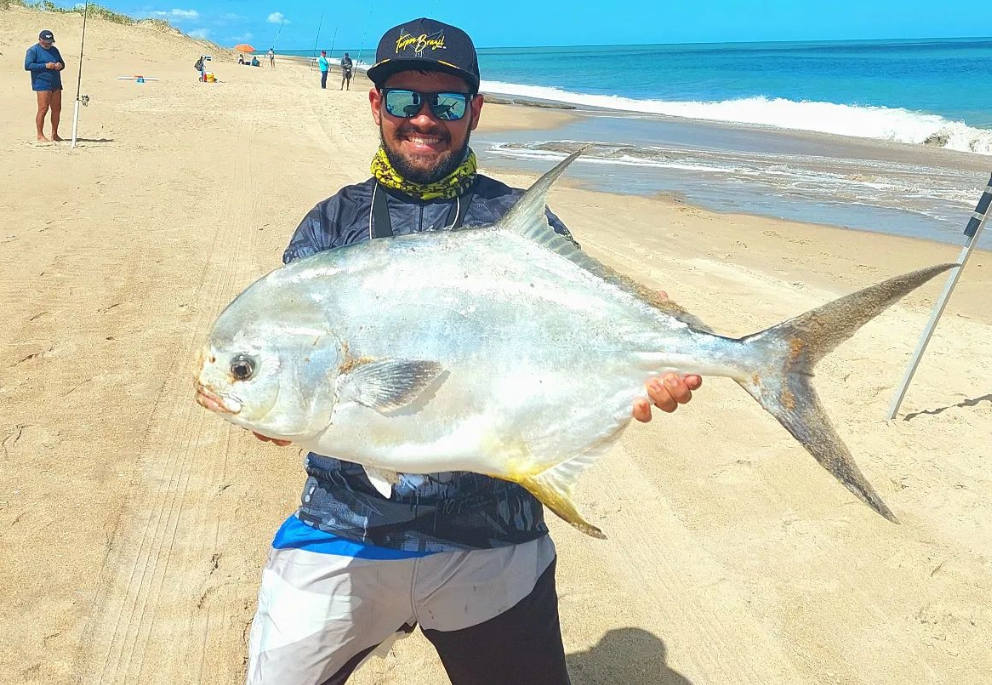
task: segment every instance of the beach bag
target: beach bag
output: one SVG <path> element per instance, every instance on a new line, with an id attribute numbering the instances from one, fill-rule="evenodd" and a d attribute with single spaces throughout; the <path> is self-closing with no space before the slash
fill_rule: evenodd
<path id="1" fill-rule="evenodd" d="M 195 70 L 200 71 L 202 71 L 203 67 L 203 59 L 199 59 L 195 62 L 194 66 Z"/>

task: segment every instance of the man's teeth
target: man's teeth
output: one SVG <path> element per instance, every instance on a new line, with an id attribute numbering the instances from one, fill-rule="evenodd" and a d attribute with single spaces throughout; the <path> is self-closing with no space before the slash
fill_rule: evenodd
<path id="1" fill-rule="evenodd" d="M 421 145 L 432 145 L 437 144 L 441 142 L 441 138 L 439 137 L 417 136 L 413 136 L 408 139 L 413 143 Z"/>

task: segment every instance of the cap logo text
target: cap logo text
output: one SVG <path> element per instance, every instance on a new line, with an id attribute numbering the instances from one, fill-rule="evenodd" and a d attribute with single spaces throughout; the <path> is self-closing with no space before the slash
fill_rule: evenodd
<path id="1" fill-rule="evenodd" d="M 422 57 L 425 50 L 429 49 L 433 51 L 447 49 L 445 45 L 445 38 L 443 30 L 429 35 L 425 33 L 415 36 L 402 30 L 396 44 L 396 53 L 398 54 L 403 50 L 412 49 L 417 57 Z"/>

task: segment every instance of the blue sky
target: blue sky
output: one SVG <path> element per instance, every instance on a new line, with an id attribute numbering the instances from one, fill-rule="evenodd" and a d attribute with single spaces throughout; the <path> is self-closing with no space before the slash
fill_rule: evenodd
<path id="1" fill-rule="evenodd" d="M 164 0 L 160 3 L 102 0 L 100 4 L 134 16 L 165 18 L 182 30 L 227 45 L 245 41 L 264 51 L 275 42 L 277 49 L 313 49 L 323 10 L 324 14 L 319 47 L 329 48 L 336 30 L 335 51 L 359 46 L 374 47 L 379 36 L 388 27 L 421 15 L 432 16 L 467 29 L 479 47 L 798 40 L 973 37 L 990 35 L 992 30 L 980 22 L 987 4 L 980 0 L 944 0 L 940 2 L 913 0 L 837 0 L 813 3 L 806 0 L 652 0 L 638 0 L 586 2 L 579 0 L 498 0 L 487 2 L 423 0 L 419 2 L 377 1 L 360 3 L 311 0 L 250 0 L 203 2 L 195 0 Z"/>

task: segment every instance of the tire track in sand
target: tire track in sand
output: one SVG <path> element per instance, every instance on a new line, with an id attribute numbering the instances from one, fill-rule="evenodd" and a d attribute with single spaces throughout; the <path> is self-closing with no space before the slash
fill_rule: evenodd
<path id="1" fill-rule="evenodd" d="M 81 656 L 77 671 L 80 683 L 201 682 L 211 607 L 201 610 L 203 588 L 219 561 L 213 554 L 221 533 L 216 498 L 224 483 L 229 427 L 213 419 L 191 400 L 190 378 L 202 341 L 217 313 L 253 276 L 255 225 L 259 223 L 260 203 L 253 184 L 250 113 L 239 113 L 232 127 L 239 132 L 232 157 L 236 162 L 222 191 L 226 200 L 207 214 L 215 229 L 201 266 L 199 284 L 195 289 L 196 316 L 181 340 L 174 341 L 172 359 L 136 454 L 138 475 L 121 516 L 111 535 L 89 621 L 84 630 Z M 149 645 L 169 645 L 168 650 L 149 649 Z"/>

